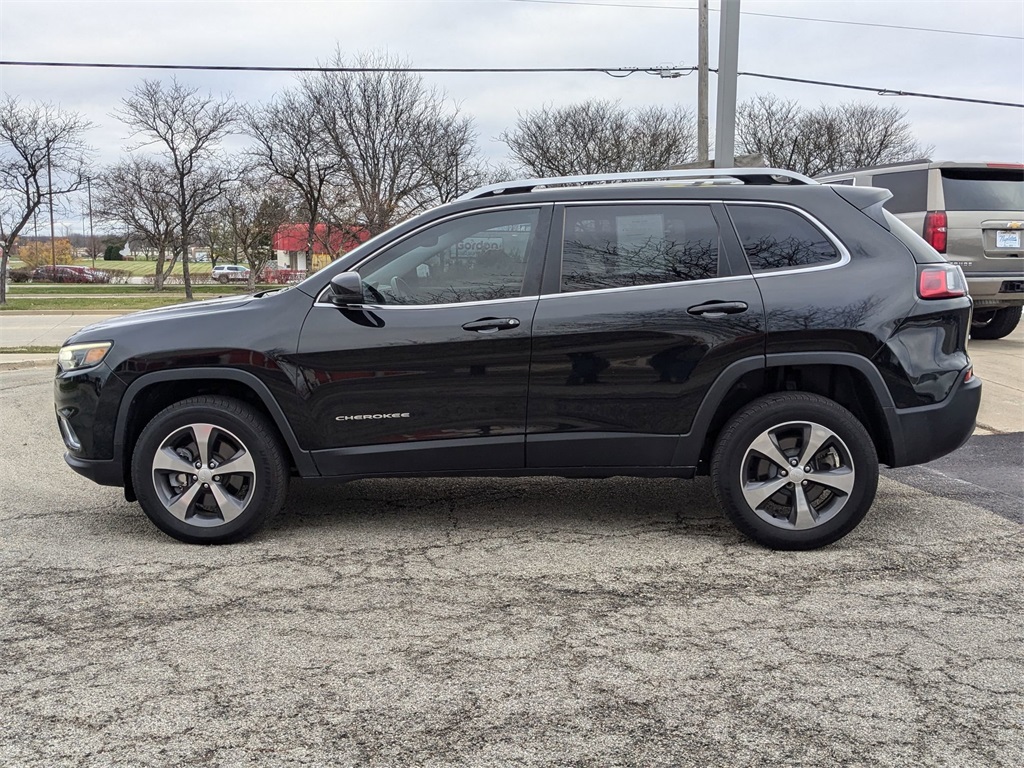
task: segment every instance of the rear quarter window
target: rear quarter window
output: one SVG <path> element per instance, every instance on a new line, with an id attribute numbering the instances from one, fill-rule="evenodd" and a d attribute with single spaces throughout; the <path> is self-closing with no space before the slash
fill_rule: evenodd
<path id="1" fill-rule="evenodd" d="M 803 216 L 789 209 L 768 206 L 750 205 L 729 205 L 728 209 L 752 271 L 757 272 L 798 267 L 805 267 L 823 265 L 840 261 L 840 255 L 833 243 Z"/>
<path id="2" fill-rule="evenodd" d="M 892 193 L 893 197 L 885 203 L 885 208 L 894 213 L 923 212 L 928 210 L 927 201 L 927 170 L 916 170 L 872 175 L 872 186 L 888 189 Z"/>

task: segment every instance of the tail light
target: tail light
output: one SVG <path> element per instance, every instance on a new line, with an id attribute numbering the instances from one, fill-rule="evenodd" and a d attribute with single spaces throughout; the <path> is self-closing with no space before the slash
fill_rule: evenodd
<path id="1" fill-rule="evenodd" d="M 947 216 L 945 211 L 931 211 L 926 213 L 923 231 L 924 238 L 938 253 L 945 253 L 947 246 Z"/>
<path id="2" fill-rule="evenodd" d="M 966 295 L 966 282 L 959 266 L 947 264 L 933 264 L 920 268 L 919 274 L 918 293 L 922 299 L 943 299 L 960 297 Z"/>

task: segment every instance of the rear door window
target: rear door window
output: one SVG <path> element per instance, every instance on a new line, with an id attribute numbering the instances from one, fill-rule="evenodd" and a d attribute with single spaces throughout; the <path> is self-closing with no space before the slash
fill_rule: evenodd
<path id="1" fill-rule="evenodd" d="M 946 210 L 957 211 L 1008 211 L 1017 212 L 1024 211 L 1024 169 L 958 169 L 950 168 L 941 170 L 944 201 Z"/>
<path id="2" fill-rule="evenodd" d="M 800 214 L 785 208 L 755 205 L 729 205 L 728 209 L 753 272 L 823 265 L 839 261 L 840 255 L 835 246 L 825 235 Z"/>
<path id="3" fill-rule="evenodd" d="M 571 292 L 670 283 L 714 278 L 718 276 L 719 242 L 718 226 L 709 206 L 673 204 L 622 204 L 595 206 L 571 206 L 566 209 L 562 256 L 561 291 Z"/>
<path id="4" fill-rule="evenodd" d="M 891 212 L 896 213 L 923 212 L 928 210 L 927 203 L 927 170 L 915 170 L 889 173 L 874 174 L 872 178 L 872 186 L 888 189 L 892 193 L 893 197 L 885 203 L 885 208 Z"/>

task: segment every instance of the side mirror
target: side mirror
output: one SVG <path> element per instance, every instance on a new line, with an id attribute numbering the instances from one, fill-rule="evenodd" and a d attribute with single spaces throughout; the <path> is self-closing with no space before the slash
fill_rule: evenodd
<path id="1" fill-rule="evenodd" d="M 329 301 L 334 305 L 343 307 L 364 304 L 364 299 L 362 281 L 360 275 L 354 272 L 343 272 L 333 277 L 330 282 L 330 288 Z"/>

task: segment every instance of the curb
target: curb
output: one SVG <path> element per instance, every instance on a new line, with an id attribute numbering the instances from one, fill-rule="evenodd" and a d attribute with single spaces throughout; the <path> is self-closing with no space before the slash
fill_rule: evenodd
<path id="1" fill-rule="evenodd" d="M 128 310 L 106 309 L 82 310 L 61 310 L 41 309 L 39 310 L 0 310 L 0 318 L 7 315 L 65 315 L 69 316 L 84 315 L 121 315 L 130 314 L 141 310 L 135 309 Z"/>
<path id="2" fill-rule="evenodd" d="M 52 360 L 28 360 L 8 362 L 0 362 L 0 371 L 8 371 L 26 369 L 43 368 L 56 367 L 56 358 Z"/>

